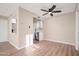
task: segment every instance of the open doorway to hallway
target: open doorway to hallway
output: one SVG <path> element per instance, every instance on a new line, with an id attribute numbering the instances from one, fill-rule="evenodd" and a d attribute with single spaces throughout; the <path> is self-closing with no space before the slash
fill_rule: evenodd
<path id="1" fill-rule="evenodd" d="M 39 25 L 37 18 L 33 18 L 33 42 L 34 44 L 39 42 L 39 33 L 38 29 Z"/>
<path id="2" fill-rule="evenodd" d="M 34 44 L 39 43 L 39 42 L 42 38 L 43 28 L 43 23 L 40 17 L 35 18 L 34 16 L 33 21 L 33 33 L 34 31 L 33 36 L 34 34 L 33 38 L 33 42 Z"/>

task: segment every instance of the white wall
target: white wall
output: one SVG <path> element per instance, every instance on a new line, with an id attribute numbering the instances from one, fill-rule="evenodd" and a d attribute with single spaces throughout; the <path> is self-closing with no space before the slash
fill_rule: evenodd
<path id="1" fill-rule="evenodd" d="M 15 12 L 11 15 L 10 14 L 9 21 L 9 41 L 12 45 L 18 49 L 24 48 L 27 43 L 26 40 L 29 40 L 25 37 L 29 35 L 31 36 L 30 39 L 32 39 L 31 42 L 33 39 L 32 35 L 33 37 L 33 17 L 34 17 L 36 16 L 32 13 L 24 9 L 25 8 L 18 7 Z M 11 31 L 12 27 L 11 19 L 16 19 L 16 33 L 12 33 Z M 30 25 L 30 30 L 29 28 Z"/>
<path id="2" fill-rule="evenodd" d="M 19 8 L 19 17 L 18 26 L 19 30 L 18 28 L 19 34 L 18 32 L 19 37 L 18 35 L 19 39 L 19 47 L 21 47 L 21 48 L 25 46 L 26 44 L 27 46 L 27 42 L 29 44 L 27 41 L 34 43 L 32 42 L 33 40 L 33 17 L 34 17 L 36 16 L 32 13 L 20 7 Z M 28 37 L 30 34 L 30 40 Z M 30 30 L 29 28 L 30 25 Z"/>
<path id="3" fill-rule="evenodd" d="M 10 15 L 8 21 L 9 19 L 9 42 L 15 47 L 19 49 L 19 45 L 18 34 L 18 26 L 17 22 L 18 18 L 18 7 L 15 12 L 14 12 Z M 12 33 L 12 19 L 16 19 L 16 33 Z"/>
<path id="4" fill-rule="evenodd" d="M 4 17 L 1 17 L 0 15 L 0 42 L 8 41 L 8 19 Z"/>
<path id="5" fill-rule="evenodd" d="M 74 13 L 70 13 L 57 16 L 54 16 L 50 18 L 45 20 L 44 23 L 44 38 L 47 40 L 59 42 L 64 43 L 75 45 L 75 13 L 73 12 Z"/>

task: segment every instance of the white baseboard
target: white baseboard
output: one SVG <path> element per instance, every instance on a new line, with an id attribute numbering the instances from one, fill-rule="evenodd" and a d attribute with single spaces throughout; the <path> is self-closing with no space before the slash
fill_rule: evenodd
<path id="1" fill-rule="evenodd" d="M 22 49 L 23 48 L 25 47 L 19 47 L 14 44 L 13 43 L 9 41 L 9 43 L 13 46 L 18 50 Z"/>
<path id="2" fill-rule="evenodd" d="M 21 46 L 23 47 L 19 47 L 19 49 L 22 49 L 26 47 L 27 46 Z"/>
<path id="3" fill-rule="evenodd" d="M 8 42 L 8 40 L 4 40 L 6 41 L 0 41 L 1 42 Z"/>
<path id="4" fill-rule="evenodd" d="M 54 40 L 50 39 L 51 40 L 46 39 L 44 39 L 49 41 L 56 42 L 66 44 L 70 45 L 75 46 L 75 44 L 67 42 L 61 41 Z"/>

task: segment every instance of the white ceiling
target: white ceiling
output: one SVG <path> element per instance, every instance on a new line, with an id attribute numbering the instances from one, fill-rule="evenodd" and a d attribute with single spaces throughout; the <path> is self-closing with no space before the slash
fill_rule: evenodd
<path id="1" fill-rule="evenodd" d="M 42 16 L 42 15 L 42 14 L 46 13 L 40 10 L 41 9 L 47 9 L 52 8 L 50 7 L 54 4 L 56 5 L 56 9 L 54 10 L 58 9 L 63 11 L 61 13 L 53 14 L 55 15 L 59 15 L 65 13 L 73 12 L 75 10 L 76 4 L 76 3 L 16 3 L 18 4 L 12 3 L 0 3 L 0 15 L 6 16 L 10 16 L 9 15 L 13 13 L 11 12 L 15 12 L 15 11 L 18 6 L 20 6 L 38 15 L 38 16 Z M 44 17 L 48 16 L 50 15 L 45 15 L 47 16 L 43 16 Z"/>

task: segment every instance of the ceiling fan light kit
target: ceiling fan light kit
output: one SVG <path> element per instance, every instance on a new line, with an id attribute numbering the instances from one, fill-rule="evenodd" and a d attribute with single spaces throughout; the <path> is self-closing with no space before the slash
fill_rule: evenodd
<path id="1" fill-rule="evenodd" d="M 48 12 L 42 15 L 44 16 L 48 14 L 50 14 L 50 16 L 53 16 L 53 13 L 59 13 L 63 11 L 59 10 L 54 10 L 56 7 L 56 5 L 53 5 L 52 7 L 47 10 L 43 9 L 40 9 L 41 11 Z"/>

